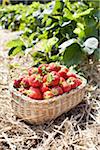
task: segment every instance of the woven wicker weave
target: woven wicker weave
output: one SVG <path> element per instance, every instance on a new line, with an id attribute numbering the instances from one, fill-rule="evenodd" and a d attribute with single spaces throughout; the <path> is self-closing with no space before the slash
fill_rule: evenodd
<path id="1" fill-rule="evenodd" d="M 64 93 L 63 95 L 57 96 L 53 98 L 45 100 L 33 100 L 29 98 L 28 97 L 21 94 L 12 87 L 10 85 L 11 89 L 11 93 L 13 98 L 11 102 L 12 102 L 12 107 L 14 111 L 15 115 L 32 124 L 33 123 L 39 124 L 43 123 L 47 121 L 49 121 L 56 118 L 62 114 L 63 113 L 68 111 L 72 108 L 74 107 L 81 102 L 84 96 L 85 92 L 86 81 L 83 77 L 83 82 L 81 86 L 80 86 L 76 89 L 73 90 L 68 93 Z"/>

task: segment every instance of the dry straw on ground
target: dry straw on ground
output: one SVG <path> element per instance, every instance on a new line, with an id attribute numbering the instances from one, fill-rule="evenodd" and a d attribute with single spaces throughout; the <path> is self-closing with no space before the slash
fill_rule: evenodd
<path id="1" fill-rule="evenodd" d="M 20 66 L 16 66 L 16 72 L 14 67 L 9 71 L 8 67 L 8 63 L 12 62 L 7 58 L 6 57 L 6 51 L 5 53 L 0 51 L 0 150 L 100 150 L 100 91 L 99 86 L 100 66 L 99 64 L 94 67 L 93 64 L 89 65 L 89 69 L 88 71 L 87 67 L 82 66 L 88 76 L 89 80 L 89 83 L 87 89 L 87 93 L 84 98 L 82 103 L 81 103 L 76 107 L 67 113 L 65 113 L 59 117 L 55 120 L 48 122 L 43 125 L 37 125 L 39 126 L 26 124 L 24 121 L 19 119 L 14 116 L 13 111 L 11 107 L 11 97 L 9 92 L 9 88 L 8 86 L 11 80 L 11 76 L 13 80 L 18 74 L 20 72 Z M 23 70 L 27 67 L 23 64 L 26 64 L 28 58 L 21 58 L 19 63 L 23 66 L 21 69 Z M 31 60 L 29 64 L 30 66 L 31 64 Z M 9 74 L 11 75 L 9 78 Z M 1 36 L 0 39 L 1 41 Z"/>

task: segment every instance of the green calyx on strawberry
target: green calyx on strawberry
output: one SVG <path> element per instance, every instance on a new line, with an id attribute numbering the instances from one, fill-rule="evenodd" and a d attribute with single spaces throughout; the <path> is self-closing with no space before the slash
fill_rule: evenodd
<path id="1" fill-rule="evenodd" d="M 59 86 L 55 86 L 57 87 L 53 87 L 51 90 L 51 91 L 53 94 L 53 95 L 57 96 L 58 95 L 62 95 L 63 93 L 63 91 L 61 87 Z"/>
<path id="2" fill-rule="evenodd" d="M 46 81 L 49 87 L 50 86 L 57 86 L 59 84 L 60 78 L 60 77 L 57 72 L 53 71 L 49 73 L 48 73 L 46 77 Z"/>
<path id="3" fill-rule="evenodd" d="M 47 69 L 48 65 L 49 64 L 41 64 L 38 68 L 38 72 L 40 75 L 44 75 L 48 73 L 46 72 L 50 71 Z"/>
<path id="4" fill-rule="evenodd" d="M 32 74 L 34 75 L 30 76 L 29 81 L 29 85 L 33 87 L 40 87 L 42 84 L 42 76 L 39 75 L 41 74 Z"/>
<path id="5" fill-rule="evenodd" d="M 43 93 L 43 99 L 48 99 L 54 97 L 53 93 L 51 91 L 47 91 Z"/>
<path id="6" fill-rule="evenodd" d="M 28 97 L 33 98 L 31 99 L 42 100 L 43 98 L 42 94 L 39 88 L 36 88 L 30 87 L 30 89 L 26 92 Z"/>
<path id="7" fill-rule="evenodd" d="M 48 67 L 50 72 L 53 71 L 54 71 L 58 72 L 61 68 L 61 66 L 57 63 L 52 63 L 54 62 L 50 63 Z"/>
<path id="8" fill-rule="evenodd" d="M 60 84 L 61 85 L 63 81 L 64 83 L 65 79 L 62 77 L 60 77 L 59 85 Z"/>

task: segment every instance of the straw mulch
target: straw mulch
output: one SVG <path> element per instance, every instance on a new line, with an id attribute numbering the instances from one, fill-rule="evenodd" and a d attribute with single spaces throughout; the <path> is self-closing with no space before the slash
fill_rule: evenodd
<path id="1" fill-rule="evenodd" d="M 9 92 L 9 84 L 13 78 L 14 79 L 17 76 L 20 71 L 20 69 L 25 72 L 25 68 L 28 67 L 26 62 L 29 62 L 28 65 L 31 66 L 31 62 L 30 58 L 26 56 L 23 58 L 17 58 L 13 60 L 7 58 L 7 51 L 2 53 L 0 50 L 0 150 L 100 150 L 100 90 L 99 86 L 100 66 L 99 64 L 90 64 L 89 66 L 89 70 L 87 66 L 82 66 L 89 80 L 89 83 L 87 87 L 87 92 L 83 100 L 83 102 L 78 105 L 78 106 L 71 110 L 67 113 L 65 113 L 56 119 L 43 125 L 39 125 L 37 126 L 33 124 L 33 125 L 26 124 L 24 121 L 19 119 L 14 116 L 13 111 L 11 107 L 11 96 Z M 15 65 L 18 61 L 20 65 Z M 9 71 L 9 66 L 10 66 L 10 70 Z"/>

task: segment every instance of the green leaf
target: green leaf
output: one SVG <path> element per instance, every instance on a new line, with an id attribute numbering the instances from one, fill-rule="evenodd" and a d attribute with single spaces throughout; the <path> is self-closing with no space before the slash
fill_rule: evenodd
<path id="1" fill-rule="evenodd" d="M 8 55 L 10 56 L 14 56 L 19 53 L 22 52 L 22 51 L 21 47 L 17 47 L 15 48 L 11 48 L 9 51 Z"/>
<path id="2" fill-rule="evenodd" d="M 11 48 L 14 47 L 20 46 L 24 45 L 24 42 L 19 38 L 8 42 L 7 45 L 7 47 Z"/>
<path id="3" fill-rule="evenodd" d="M 52 22 L 52 19 L 51 18 L 47 18 L 46 22 L 46 26 L 50 26 Z"/>
<path id="4" fill-rule="evenodd" d="M 50 60 L 56 62 L 54 61 L 58 61 L 60 56 L 56 55 L 54 55 L 50 57 Z"/>
<path id="5" fill-rule="evenodd" d="M 70 4 L 69 0 L 65 0 L 65 4 L 69 10 L 73 9 L 71 7 L 71 2 Z"/>
<path id="6" fill-rule="evenodd" d="M 97 38 L 98 38 L 99 29 L 98 31 L 97 27 L 97 23 L 94 17 L 87 16 L 87 18 L 85 15 L 84 19 L 85 23 L 85 30 L 84 28 L 86 38 L 88 38 L 94 36 Z"/>
<path id="7" fill-rule="evenodd" d="M 46 45 L 46 51 L 47 53 L 51 51 L 53 45 L 55 45 L 58 40 L 56 37 L 51 37 L 53 38 L 48 39 Z"/>
<path id="8" fill-rule="evenodd" d="M 79 38 L 81 38 L 85 37 L 85 33 L 84 30 L 83 30 L 79 27 L 75 28 L 75 30 L 73 32 L 78 35 Z"/>
<path id="9" fill-rule="evenodd" d="M 60 0 L 56 0 L 55 3 L 53 11 L 53 14 L 58 14 L 62 12 L 64 3 L 62 3 L 64 2 Z"/>
<path id="10" fill-rule="evenodd" d="M 64 63 L 68 66 L 75 65 L 77 65 L 81 62 L 82 58 L 82 53 L 80 45 L 78 43 L 74 43 L 72 44 L 68 47 L 66 49 L 63 55 L 63 59 Z"/>
<path id="11" fill-rule="evenodd" d="M 73 18 L 73 19 L 77 19 L 78 18 L 89 14 L 93 9 L 94 8 L 90 8 L 85 11 L 78 13 L 74 13 Z"/>
<path id="12" fill-rule="evenodd" d="M 94 57 L 95 59 L 100 61 L 100 48 L 99 48 L 95 50 L 94 53 Z"/>
<path id="13" fill-rule="evenodd" d="M 63 12 L 64 10 L 64 17 L 69 18 L 67 19 L 73 20 L 74 18 L 73 19 L 73 14 L 66 8 L 64 8 Z"/>

